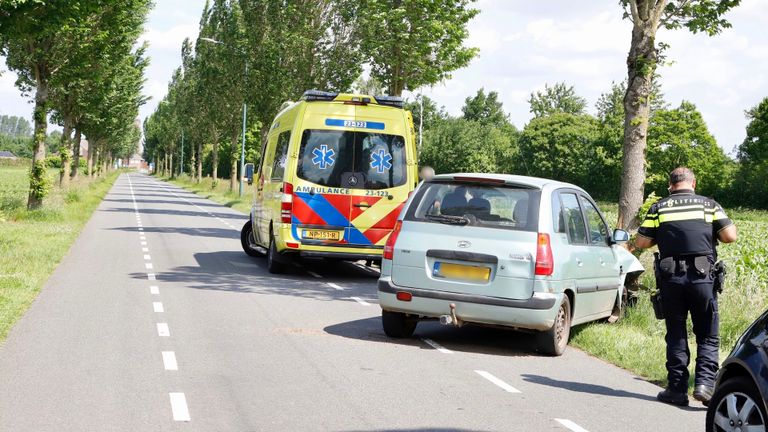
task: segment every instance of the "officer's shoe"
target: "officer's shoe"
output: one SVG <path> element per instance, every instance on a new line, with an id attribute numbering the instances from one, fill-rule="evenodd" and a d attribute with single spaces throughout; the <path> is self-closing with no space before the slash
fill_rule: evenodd
<path id="1" fill-rule="evenodd" d="M 709 386 L 703 385 L 696 385 L 693 392 L 693 398 L 701 402 L 704 406 L 708 406 L 713 394 L 713 388 Z"/>
<path id="2" fill-rule="evenodd" d="M 675 392 L 669 389 L 667 389 L 658 393 L 657 398 L 659 401 L 670 404 L 681 406 L 689 406 L 689 401 L 687 393 Z"/>

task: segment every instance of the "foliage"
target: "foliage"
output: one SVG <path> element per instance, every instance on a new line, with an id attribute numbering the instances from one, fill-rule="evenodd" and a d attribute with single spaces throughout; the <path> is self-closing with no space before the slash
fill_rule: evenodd
<path id="1" fill-rule="evenodd" d="M 528 101 L 531 107 L 530 111 L 534 114 L 534 117 L 541 117 L 551 115 L 557 113 L 567 113 L 577 115 L 584 114 L 587 104 L 586 100 L 582 97 L 576 94 L 573 86 L 568 87 L 564 82 L 554 84 L 551 88 L 547 83 L 543 92 L 539 91 L 533 92 Z"/>
<path id="2" fill-rule="evenodd" d="M 737 155 L 740 165 L 738 169 L 738 174 L 735 184 L 737 195 L 743 197 L 749 197 L 745 204 L 757 208 L 768 208 L 768 168 L 768 96 L 757 105 L 746 112 L 747 117 L 750 121 L 746 129 L 746 138 L 737 149 Z"/>
<path id="3" fill-rule="evenodd" d="M 28 120 L 22 117 L 14 116 L 0 115 L 0 134 L 14 138 L 25 137 L 32 137 L 32 128 Z"/>
<path id="4" fill-rule="evenodd" d="M 432 166 L 437 173 L 460 172 L 479 172 L 490 173 L 497 172 L 501 173 L 510 172 L 512 163 L 516 150 L 514 140 L 507 130 L 493 126 L 485 126 L 479 122 L 463 119 L 450 118 L 439 122 L 430 128 L 424 139 L 423 147 L 420 157 L 419 164 Z"/>
<path id="5" fill-rule="evenodd" d="M 418 128 L 418 126 L 423 118 L 423 128 L 428 129 L 433 126 L 438 124 L 441 120 L 446 120 L 449 116 L 444 107 L 439 107 L 435 101 L 427 96 L 419 95 L 415 100 L 406 102 L 405 109 L 410 111 L 413 116 L 414 125 Z"/>
<path id="6" fill-rule="evenodd" d="M 38 160 L 32 162 L 32 167 L 29 174 L 30 181 L 29 190 L 31 196 L 35 196 L 36 198 L 41 199 L 46 196 L 50 188 L 50 182 L 46 175 L 46 165 L 44 160 Z"/>
<path id="7" fill-rule="evenodd" d="M 355 15 L 356 29 L 364 59 L 371 64 L 371 75 L 386 86 L 390 95 L 401 95 L 404 90 L 414 90 L 422 86 L 434 84 L 450 77 L 451 72 L 467 65 L 478 53 L 478 49 L 465 47 L 464 42 L 468 35 L 467 24 L 479 11 L 468 6 L 474 0 L 444 0 L 437 2 L 430 0 L 362 0 L 348 5 Z"/>
<path id="8" fill-rule="evenodd" d="M 32 156 L 33 142 L 31 137 L 11 137 L 6 135 L 0 134 L 0 150 L 10 151 L 11 152 L 18 157 L 25 158 L 31 158 Z"/>
<path id="9" fill-rule="evenodd" d="M 505 127 L 509 125 L 509 115 L 504 112 L 502 103 L 498 99 L 498 93 L 494 91 L 489 92 L 487 95 L 482 87 L 477 92 L 475 96 L 466 98 L 464 107 L 462 109 L 464 119 L 478 122 L 484 125 L 492 125 L 498 127 Z"/>

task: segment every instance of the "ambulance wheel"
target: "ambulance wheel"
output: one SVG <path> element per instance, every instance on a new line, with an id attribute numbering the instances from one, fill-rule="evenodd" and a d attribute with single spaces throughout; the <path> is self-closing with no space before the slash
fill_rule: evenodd
<path id="1" fill-rule="evenodd" d="M 267 254 L 267 269 L 270 273 L 275 274 L 285 273 L 285 263 L 279 261 L 281 258 L 278 252 L 277 253 L 274 237 L 270 235 L 270 241 L 269 248 Z"/>
<path id="2" fill-rule="evenodd" d="M 250 220 L 246 222 L 241 230 L 241 244 L 244 251 L 247 255 L 254 257 L 264 256 L 263 249 L 259 248 L 255 242 L 254 235 L 252 227 L 252 223 Z"/>

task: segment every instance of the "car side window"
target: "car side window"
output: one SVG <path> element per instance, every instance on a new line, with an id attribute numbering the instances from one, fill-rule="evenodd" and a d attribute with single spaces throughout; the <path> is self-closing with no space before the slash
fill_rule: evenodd
<path id="1" fill-rule="evenodd" d="M 599 245 L 608 246 L 608 229 L 599 212 L 592 202 L 582 196 L 581 199 L 589 230 L 589 240 L 592 245 Z"/>
<path id="2" fill-rule="evenodd" d="M 287 161 L 287 156 L 291 134 L 290 131 L 284 131 L 278 137 L 273 164 L 272 174 L 271 176 L 272 180 L 281 180 L 284 174 Z"/>
<path id="3" fill-rule="evenodd" d="M 566 231 L 568 235 L 569 243 L 574 244 L 587 244 L 587 232 L 584 220 L 578 198 L 575 193 L 560 193 L 562 205 L 563 221 L 565 223 Z"/>
<path id="4" fill-rule="evenodd" d="M 566 233 L 566 228 L 564 218 L 564 213 L 560 199 L 560 195 L 556 193 L 552 195 L 552 208 L 553 224 L 554 232 L 559 233 Z"/>

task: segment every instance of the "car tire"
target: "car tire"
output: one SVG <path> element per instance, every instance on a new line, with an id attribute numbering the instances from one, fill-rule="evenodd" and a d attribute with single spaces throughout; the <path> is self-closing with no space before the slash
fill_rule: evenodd
<path id="1" fill-rule="evenodd" d="M 386 311 L 382 311 L 382 323 L 385 334 L 389 337 L 394 338 L 408 338 L 412 336 L 418 323 L 417 319 L 409 318 L 405 313 Z"/>
<path id="2" fill-rule="evenodd" d="M 257 257 L 265 255 L 262 251 L 263 249 L 259 248 L 255 241 L 252 227 L 252 223 L 249 219 L 244 225 L 241 230 L 241 244 L 243 249 L 246 254 L 252 257 Z"/>
<path id="3" fill-rule="evenodd" d="M 571 320 L 571 310 L 569 297 L 565 294 L 558 310 L 554 323 L 551 329 L 541 332 L 537 336 L 537 344 L 539 352 L 552 356 L 559 356 L 563 354 L 567 346 L 570 334 Z"/>
<path id="4" fill-rule="evenodd" d="M 728 380 L 718 385 L 709 403 L 706 418 L 706 432 L 716 432 L 740 429 L 738 430 L 747 430 L 745 426 L 762 426 L 762 430 L 766 430 L 766 423 L 768 419 L 763 402 L 757 389 L 750 378 L 739 376 Z M 737 411 L 733 417 L 729 417 L 728 404 L 735 400 Z M 741 413 L 747 400 L 751 400 L 753 406 L 748 413 Z M 739 413 L 745 415 L 750 424 L 739 426 L 738 422 L 745 417 L 738 418 Z M 729 425 L 732 420 L 734 425 Z"/>
<path id="5" fill-rule="evenodd" d="M 278 257 L 279 253 L 277 252 L 275 243 L 274 236 L 270 236 L 270 242 L 267 254 L 267 269 L 270 273 L 275 274 L 280 274 L 285 272 L 286 268 L 285 257 Z"/>

